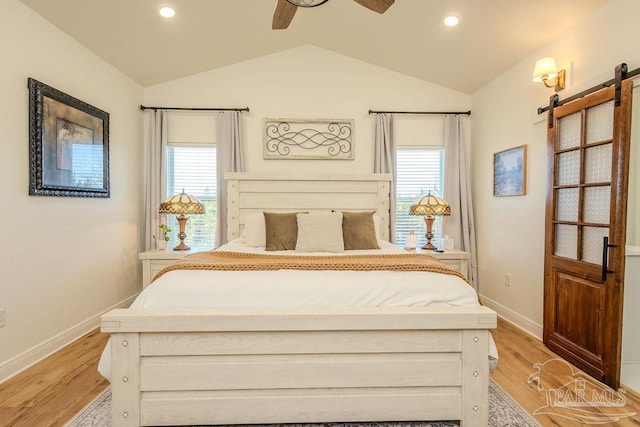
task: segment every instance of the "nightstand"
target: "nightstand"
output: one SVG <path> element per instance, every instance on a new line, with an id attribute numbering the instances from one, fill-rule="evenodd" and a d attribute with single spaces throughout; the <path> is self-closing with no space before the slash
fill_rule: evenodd
<path id="1" fill-rule="evenodd" d="M 194 248 L 184 251 L 175 251 L 171 249 L 163 250 L 149 250 L 139 254 L 139 258 L 142 262 L 143 276 L 143 289 L 148 286 L 155 275 L 161 270 L 190 254 L 205 251 L 211 249 Z"/>
<path id="2" fill-rule="evenodd" d="M 414 251 L 410 251 L 416 253 L 429 255 L 434 257 L 443 263 L 455 270 L 461 272 L 468 280 L 470 253 L 463 251 L 454 249 L 443 252 L 437 252 L 429 250 L 425 250 L 419 247 Z"/>

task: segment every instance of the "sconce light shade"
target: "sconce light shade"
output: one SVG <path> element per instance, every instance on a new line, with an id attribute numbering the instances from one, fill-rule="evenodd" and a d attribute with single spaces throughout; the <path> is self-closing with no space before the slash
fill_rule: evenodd
<path id="1" fill-rule="evenodd" d="M 556 78 L 557 74 L 557 69 L 555 61 L 553 57 L 545 57 L 547 58 L 542 58 L 537 61 L 534 70 L 532 78 L 533 82 L 542 82 L 543 80 Z"/>
<path id="2" fill-rule="evenodd" d="M 565 78 L 566 74 L 565 70 L 558 71 L 553 57 L 545 57 L 547 58 L 542 58 L 537 61 L 535 66 L 532 78 L 533 82 L 542 82 L 547 87 L 554 88 L 556 92 L 565 88 Z"/>

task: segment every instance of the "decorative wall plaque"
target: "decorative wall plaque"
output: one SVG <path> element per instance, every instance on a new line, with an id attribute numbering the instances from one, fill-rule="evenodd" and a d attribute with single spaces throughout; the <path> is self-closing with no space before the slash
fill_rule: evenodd
<path id="1" fill-rule="evenodd" d="M 321 159 L 354 160 L 353 119 L 265 119 L 263 154 L 264 159 Z"/>

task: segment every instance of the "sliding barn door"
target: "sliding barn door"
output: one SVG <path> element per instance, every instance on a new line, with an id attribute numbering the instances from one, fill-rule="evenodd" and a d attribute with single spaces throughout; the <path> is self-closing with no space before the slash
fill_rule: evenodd
<path id="1" fill-rule="evenodd" d="M 625 81 L 622 87 L 620 105 L 615 105 L 615 87 L 610 87 L 554 109 L 552 126 L 548 132 L 548 180 L 546 210 L 544 321 L 544 342 L 550 349 L 597 379 L 615 387 L 619 385 L 625 236 L 631 111 L 632 81 Z"/>

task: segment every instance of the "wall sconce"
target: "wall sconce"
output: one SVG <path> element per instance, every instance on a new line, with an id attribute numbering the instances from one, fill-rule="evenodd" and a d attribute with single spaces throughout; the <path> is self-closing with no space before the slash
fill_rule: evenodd
<path id="1" fill-rule="evenodd" d="M 565 88 L 566 71 L 564 69 L 558 71 L 553 57 L 548 57 L 537 60 L 532 77 L 533 82 L 542 82 L 546 87 L 553 88 L 557 92 Z"/>

